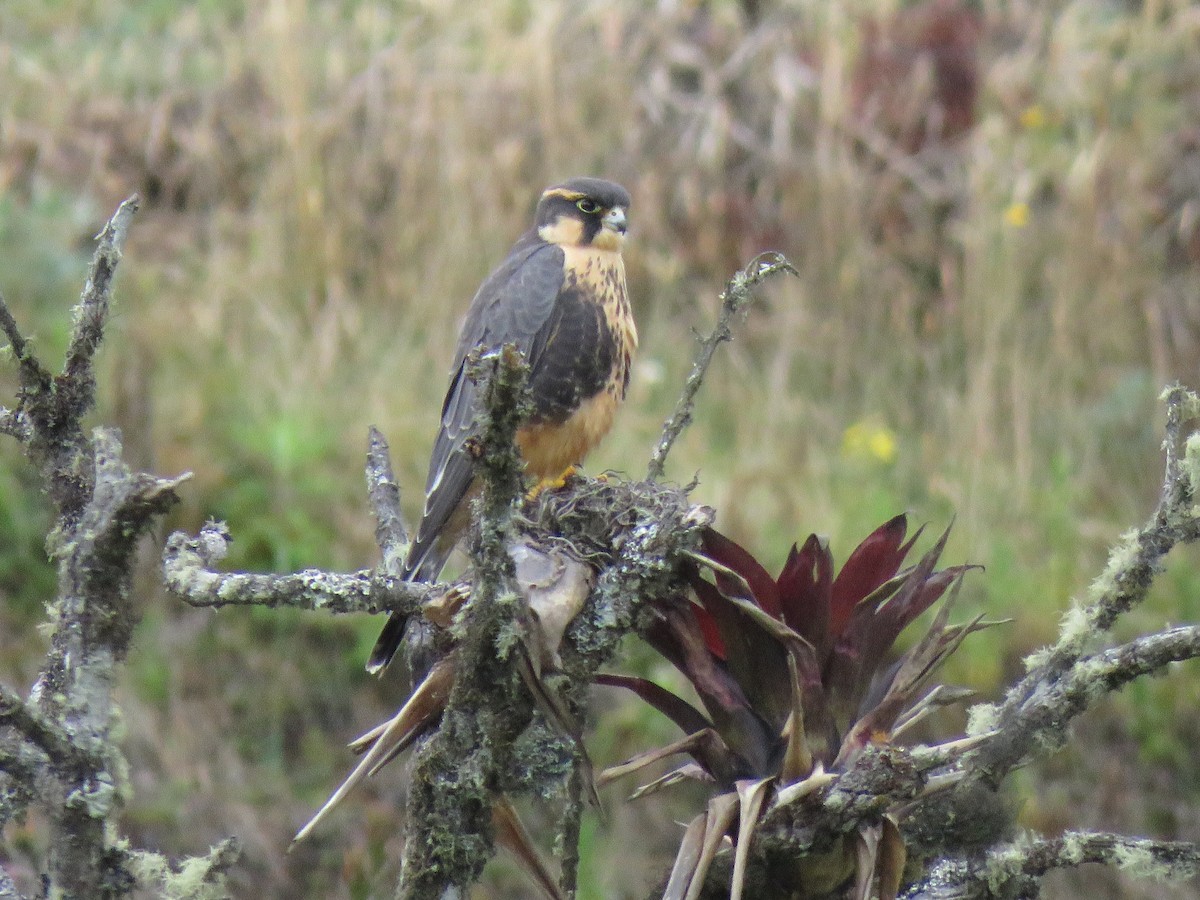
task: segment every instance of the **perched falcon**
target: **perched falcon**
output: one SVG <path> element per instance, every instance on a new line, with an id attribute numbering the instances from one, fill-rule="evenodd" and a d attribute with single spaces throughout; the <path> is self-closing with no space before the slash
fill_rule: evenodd
<path id="1" fill-rule="evenodd" d="M 637 335 L 627 294 L 622 255 L 630 197 L 622 186 L 596 178 L 578 177 L 545 189 L 537 205 L 534 227 L 519 239 L 503 262 L 480 286 L 468 311 L 458 343 L 429 469 L 423 515 L 402 576 L 411 581 L 435 580 L 469 522 L 474 470 L 467 444 L 478 412 L 478 390 L 465 373 L 465 360 L 474 349 L 514 344 L 526 356 L 534 412 L 515 437 L 528 471 L 537 480 L 553 479 L 584 458 L 609 430 L 617 407 L 625 396 Z M 372 673 L 382 670 L 394 656 L 403 636 L 405 617 L 392 613 L 376 644 L 367 667 Z"/>

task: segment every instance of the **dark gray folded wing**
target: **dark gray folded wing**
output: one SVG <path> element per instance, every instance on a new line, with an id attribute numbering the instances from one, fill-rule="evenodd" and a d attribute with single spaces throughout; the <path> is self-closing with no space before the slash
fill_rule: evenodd
<path id="1" fill-rule="evenodd" d="M 418 581 L 436 578 L 452 547 L 439 547 L 437 539 L 466 494 L 473 479 L 473 462 L 464 445 L 474 429 L 479 404 L 478 389 L 465 372 L 466 358 L 475 348 L 493 349 L 512 343 L 524 354 L 531 368 L 535 368 L 563 281 L 563 250 L 540 240 L 532 232 L 519 241 L 503 264 L 486 279 L 476 294 L 464 322 L 443 407 L 441 425 L 433 448 L 427 482 L 425 510 L 406 564 L 406 576 Z"/>

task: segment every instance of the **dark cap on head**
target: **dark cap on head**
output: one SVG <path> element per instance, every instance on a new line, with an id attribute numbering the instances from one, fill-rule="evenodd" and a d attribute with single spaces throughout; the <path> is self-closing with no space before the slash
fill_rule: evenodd
<path id="1" fill-rule="evenodd" d="M 580 176 L 571 178 L 547 188 L 543 193 L 543 198 L 550 196 L 558 196 L 573 200 L 583 197 L 588 197 L 604 208 L 623 207 L 627 209 L 631 203 L 630 195 L 623 187 L 613 182 L 593 177 Z"/>

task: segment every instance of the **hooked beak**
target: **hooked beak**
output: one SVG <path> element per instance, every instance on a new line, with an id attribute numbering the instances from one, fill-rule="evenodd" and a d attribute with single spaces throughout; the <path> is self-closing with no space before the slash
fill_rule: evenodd
<path id="1" fill-rule="evenodd" d="M 602 219 L 603 227 L 620 235 L 624 235 L 626 231 L 626 214 L 623 207 L 614 207 L 607 212 Z"/>

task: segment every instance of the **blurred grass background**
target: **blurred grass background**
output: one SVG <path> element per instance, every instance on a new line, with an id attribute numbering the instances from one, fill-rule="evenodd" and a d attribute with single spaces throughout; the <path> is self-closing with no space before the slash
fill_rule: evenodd
<path id="1" fill-rule="evenodd" d="M 1153 509 L 1159 477 L 1160 387 L 1178 379 L 1196 388 L 1200 313 L 1200 8 L 1185 2 L 686 0 L 580 2 L 299 0 L 107 3 L 4 0 L 0 19 L 0 289 L 48 361 L 60 355 L 95 233 L 123 196 L 144 197 L 118 283 L 118 306 L 102 356 L 100 421 L 121 425 L 131 461 L 161 473 L 196 472 L 169 527 L 195 529 L 209 516 L 226 519 L 235 535 L 231 566 L 265 571 L 373 565 L 375 554 L 361 473 L 368 423 L 387 434 L 413 519 L 459 318 L 476 286 L 527 224 L 540 187 L 574 173 L 621 180 L 635 197 L 627 262 L 643 346 L 617 429 L 588 465 L 639 476 L 727 277 L 761 249 L 784 251 L 801 276 L 774 284 L 709 375 L 695 424 L 676 447 L 668 472 L 719 511 L 719 524 L 775 567 L 810 530 L 830 535 L 837 553 L 901 509 L 938 529 L 956 516 L 947 560 L 984 563 L 960 609 L 1015 621 L 968 644 L 947 675 L 993 696 L 1099 569 L 1109 543 Z M 162 597 L 151 547 L 141 581 L 142 623 L 122 688 L 134 793 L 124 824 L 136 843 L 193 854 L 233 832 L 247 845 L 238 896 L 388 897 L 400 857 L 401 769 L 377 777 L 312 842 L 286 857 L 287 841 L 350 765 L 342 744 L 394 709 L 401 687 L 361 672 L 379 621 L 229 610 L 213 615 Z M 1080 724 L 1073 748 L 1019 776 L 1021 824 L 1049 832 L 1083 826 L 1200 840 L 1195 669 L 1138 684 Z M 49 520 L 33 474 L 8 442 L 0 446 L 0 679 L 21 686 L 33 679 L 46 644 L 37 627 L 55 584 L 42 547 Z M 624 785 L 606 795 L 611 820 L 586 825 L 581 897 L 639 897 L 665 868 L 694 795 L 622 804 Z M 623 698 L 600 696 L 591 747 L 600 766 L 671 736 L 668 726 Z M 1196 552 L 1175 555 L 1148 605 L 1122 626 L 1126 635 L 1200 615 Z M 1193 894 L 1089 871 L 1056 877 L 1047 897 L 1180 897 Z M 20 871 L 33 871 L 45 850 L 35 818 L 3 835 Z M 478 896 L 523 896 L 522 883 L 503 862 L 492 867 Z M 12 367 L 0 371 L 2 395 L 12 398 Z"/>

